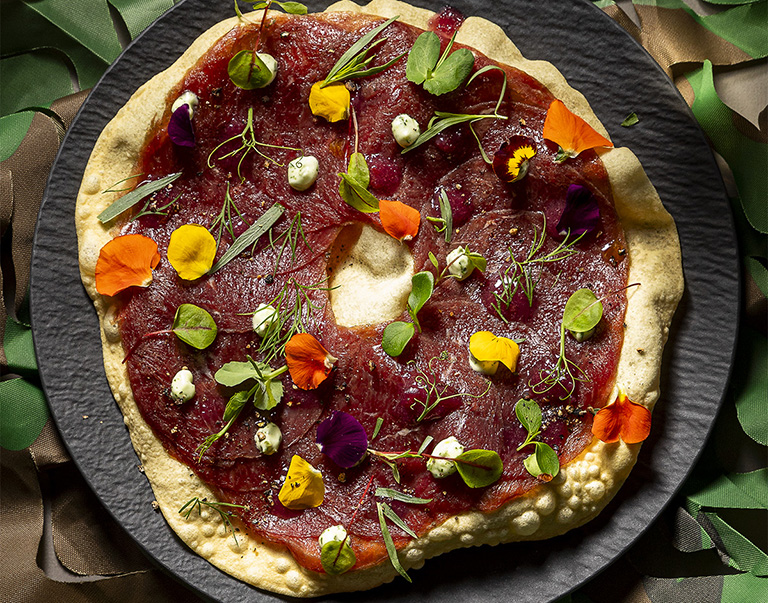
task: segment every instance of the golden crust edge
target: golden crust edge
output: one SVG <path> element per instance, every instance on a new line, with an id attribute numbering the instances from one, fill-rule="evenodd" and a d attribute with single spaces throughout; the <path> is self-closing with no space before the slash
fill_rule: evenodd
<path id="1" fill-rule="evenodd" d="M 236 17 L 217 24 L 199 37 L 173 66 L 141 86 L 100 135 L 85 172 L 76 211 L 82 279 L 95 304 L 102 327 L 105 368 L 135 447 L 167 522 L 187 545 L 215 565 L 244 581 L 278 593 L 307 597 L 334 592 L 367 589 L 391 580 L 397 574 L 388 562 L 367 570 L 331 577 L 302 569 L 284 548 L 268 545 L 246 535 L 238 536 L 240 545 L 236 547 L 231 533 L 227 533 L 216 513 L 207 512 L 184 519 L 177 510 L 193 496 L 213 498 L 210 490 L 185 466 L 168 455 L 139 414 L 128 385 L 127 371 L 122 363 L 124 352 L 112 318 L 115 308 L 94 290 L 93 270 L 99 250 L 114 234 L 98 224 L 96 217 L 115 197 L 98 193 L 106 186 L 131 174 L 116 172 L 120 164 L 132 166 L 144 140 L 145 125 L 163 114 L 167 92 L 214 42 L 239 23 Z M 631 262 L 630 281 L 644 283 L 628 292 L 627 327 L 616 380 L 633 400 L 652 408 L 657 399 L 661 355 L 671 318 L 683 290 L 680 252 L 675 225 L 633 154 L 626 149 L 612 149 L 601 154 L 612 185 L 618 213 L 626 232 Z M 399 555 L 405 569 L 419 568 L 426 559 L 459 547 L 552 537 L 589 521 L 610 501 L 634 465 L 640 446 L 593 441 L 579 456 L 563 467 L 555 481 L 541 485 L 492 514 L 471 512 L 458 515 L 407 546 Z M 527 61 L 498 26 L 482 18 L 470 17 L 464 23 L 456 39 L 493 58 L 529 73 L 553 91 L 569 107 L 606 135 L 583 95 L 570 88 L 555 67 L 543 61 Z M 347 0 L 333 5 L 326 10 L 361 12 L 387 17 L 399 14 L 403 22 L 424 28 L 434 13 L 392 0 L 375 0 L 363 9 Z M 244 550 L 253 561 L 243 561 Z"/>

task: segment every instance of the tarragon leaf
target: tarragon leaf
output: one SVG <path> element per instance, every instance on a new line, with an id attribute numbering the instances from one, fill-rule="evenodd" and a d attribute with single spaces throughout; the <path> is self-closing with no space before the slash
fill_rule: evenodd
<path id="1" fill-rule="evenodd" d="M 107 223 L 151 194 L 160 190 L 173 182 L 181 176 L 182 172 L 177 172 L 161 179 L 143 184 L 115 201 L 96 217 L 102 223 Z"/>
<path id="2" fill-rule="evenodd" d="M 444 221 L 445 229 L 445 242 L 450 243 L 451 241 L 453 228 L 452 215 L 452 208 L 445 189 L 441 189 L 439 197 L 439 205 L 441 217 Z"/>
<path id="3" fill-rule="evenodd" d="M 177 309 L 173 323 L 172 330 L 178 338 L 191 346 L 202 350 L 209 346 L 214 340 L 217 334 L 217 326 L 211 314 L 205 310 L 193 304 L 181 304 Z"/>
<path id="4" fill-rule="evenodd" d="M 389 519 L 396 525 L 409 535 L 416 539 L 417 535 L 413 531 L 386 503 L 377 503 L 377 505 L 381 504 L 383 512 L 387 519 Z"/>
<path id="5" fill-rule="evenodd" d="M 285 211 L 283 207 L 279 203 L 275 203 L 252 225 L 236 239 L 214 266 L 209 270 L 208 274 L 213 274 L 245 250 L 251 246 L 276 223 Z"/>
<path id="6" fill-rule="evenodd" d="M 409 582 L 413 582 L 400 563 L 394 543 L 388 528 L 386 524 L 384 508 L 390 509 L 385 503 L 377 502 L 377 511 L 380 527 L 386 548 L 391 562 L 396 571 Z"/>
<path id="7" fill-rule="evenodd" d="M 388 488 L 378 487 L 375 492 L 375 497 L 383 497 L 402 502 L 412 504 L 421 504 L 421 505 L 430 503 L 433 499 L 418 498 L 396 490 Z"/>

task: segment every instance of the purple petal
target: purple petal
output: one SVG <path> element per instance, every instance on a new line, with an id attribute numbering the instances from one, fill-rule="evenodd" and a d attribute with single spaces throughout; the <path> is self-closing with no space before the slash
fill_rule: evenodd
<path id="1" fill-rule="evenodd" d="M 318 425 L 316 441 L 321 451 L 342 468 L 350 468 L 357 464 L 363 457 L 367 451 L 368 441 L 364 428 L 356 419 L 349 414 L 341 411 L 334 411 L 332 415 Z"/>
<path id="2" fill-rule="evenodd" d="M 595 230 L 599 221 L 600 213 L 597 201 L 587 188 L 580 185 L 570 185 L 567 192 L 565 208 L 557 225 L 557 231 L 562 237 L 570 231 L 571 235 L 580 235 Z"/>
<path id="3" fill-rule="evenodd" d="M 168 125 L 168 134 L 172 142 L 177 146 L 190 147 L 195 147 L 195 138 L 189 113 L 189 108 L 186 103 L 173 112 Z"/>

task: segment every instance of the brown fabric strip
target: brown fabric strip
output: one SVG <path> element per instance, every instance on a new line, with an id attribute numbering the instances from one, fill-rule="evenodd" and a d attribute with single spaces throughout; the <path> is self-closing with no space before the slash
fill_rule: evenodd
<path id="1" fill-rule="evenodd" d="M 38 471 L 43 471 L 49 467 L 72 461 L 65 449 L 57 430 L 51 418 L 49 418 L 41 433 L 29 449 Z"/>
<path id="2" fill-rule="evenodd" d="M 634 38 L 638 42 L 642 44 L 641 32 L 637 25 L 632 20 L 618 5 L 614 4 L 602 8 L 603 11 L 614 20 Z"/>
<path id="3" fill-rule="evenodd" d="M 12 279 L 13 270 L 9 254 L 5 248 L 0 255 L 0 374 L 4 374 L 8 364 L 3 345 L 5 326 L 7 316 L 5 300 L 5 290 L 6 286 L 10 287 L 10 283 L 6 283 L 5 279 Z M 3 161 L 0 165 L 0 242 L 5 246 L 3 240 L 11 222 L 13 211 L 13 185 L 11 173 Z"/>
<path id="4" fill-rule="evenodd" d="M 80 107 L 90 92 L 90 88 L 56 100 L 52 104 L 50 108 L 61 119 L 64 130 L 68 130 Z"/>

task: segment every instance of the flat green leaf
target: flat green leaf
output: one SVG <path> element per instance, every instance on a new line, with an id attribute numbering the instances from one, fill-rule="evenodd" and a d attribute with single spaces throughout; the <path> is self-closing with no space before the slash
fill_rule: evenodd
<path id="1" fill-rule="evenodd" d="M 387 552 L 391 562 L 396 571 L 409 582 L 413 582 L 411 579 L 403 568 L 399 561 L 396 548 L 386 523 L 384 511 L 384 507 L 389 508 L 385 503 L 377 502 L 377 511 L 380 527 Z"/>
<path id="2" fill-rule="evenodd" d="M 249 392 L 244 390 L 235 393 L 229 400 L 225 408 L 223 419 L 224 424 L 229 422 L 238 416 L 249 397 Z"/>
<path id="3" fill-rule="evenodd" d="M 535 451 L 523 461 L 526 470 L 534 477 L 547 476 L 551 479 L 555 477 L 559 472 L 560 466 L 558 457 L 555 451 L 548 445 L 542 442 L 533 442 L 535 447 Z"/>
<path id="4" fill-rule="evenodd" d="M 376 422 L 373 433 L 371 437 L 371 440 L 375 439 L 377 436 L 380 430 L 383 425 L 384 421 L 383 417 L 379 416 L 378 418 L 377 416 Z"/>
<path id="5" fill-rule="evenodd" d="M 620 125 L 624 127 L 630 127 L 638 123 L 639 123 L 639 119 L 636 113 L 632 112 L 622 121 Z"/>
<path id="6" fill-rule="evenodd" d="M 485 272 L 487 266 L 487 262 L 485 258 L 480 254 L 475 252 L 471 252 L 467 250 L 466 255 L 470 263 L 473 267 L 477 269 L 481 272 Z"/>
<path id="7" fill-rule="evenodd" d="M 433 436 L 429 435 L 424 438 L 424 439 L 419 447 L 418 452 L 419 455 L 421 455 L 431 443 L 434 439 Z"/>
<path id="8" fill-rule="evenodd" d="M 283 207 L 278 203 L 274 203 L 259 219 L 237 238 L 213 267 L 209 270 L 208 274 L 213 274 L 245 250 L 250 247 L 278 221 L 285 211 Z"/>
<path id="9" fill-rule="evenodd" d="M 475 449 L 466 451 L 457 457 L 455 462 L 458 472 L 467 486 L 471 488 L 480 488 L 488 486 L 499 480 L 503 472 L 503 463 L 499 455 L 494 451 L 479 449 Z"/>
<path id="10" fill-rule="evenodd" d="M 577 333 L 584 333 L 590 331 L 596 327 L 602 318 L 603 310 L 603 306 L 592 291 L 586 288 L 578 290 L 571 295 L 566 304 L 563 316 L 563 325 L 570 331 Z"/>
<path id="11" fill-rule="evenodd" d="M 434 288 L 434 277 L 432 273 L 427 271 L 422 271 L 412 276 L 412 289 L 408 299 L 408 305 L 410 312 L 414 315 L 418 313 L 433 294 Z"/>
<path id="12" fill-rule="evenodd" d="M 363 154 L 355 151 L 351 156 L 349 161 L 347 174 L 364 188 L 368 188 L 370 184 L 370 172 L 367 163 Z"/>
<path id="13" fill-rule="evenodd" d="M 411 537 L 416 538 L 417 536 L 409 526 L 385 503 L 376 503 L 381 504 L 383 512 L 387 519 L 391 521 Z"/>
<path id="14" fill-rule="evenodd" d="M 441 217 L 444 221 L 445 229 L 445 242 L 450 243 L 452 236 L 453 229 L 452 214 L 452 209 L 445 190 L 441 189 L 439 197 L 439 205 Z"/>
<path id="15" fill-rule="evenodd" d="M 520 422 L 527 431 L 530 437 L 533 437 L 540 432 L 542 415 L 540 407 L 535 401 L 526 399 L 520 399 L 516 404 L 514 409 L 517 417 Z"/>
<path id="16" fill-rule="evenodd" d="M 385 21 L 357 40 L 341 57 L 330 71 L 328 75 L 325 79 L 326 82 L 331 82 L 336 74 L 347 66 L 347 64 L 354 60 L 357 55 L 382 31 L 398 18 L 399 14 Z"/>
<path id="17" fill-rule="evenodd" d="M 465 48 L 462 48 L 450 54 L 435 70 L 426 80 L 423 85 L 425 90 L 434 95 L 441 95 L 452 91 L 458 88 L 465 79 L 469 76 L 474 64 L 474 56 L 471 51 Z"/>
<path id="18" fill-rule="evenodd" d="M 232 361 L 224 364 L 221 368 L 217 370 L 214 376 L 216 382 L 226 387 L 233 387 L 241 384 L 249 379 L 256 379 L 261 376 L 251 362 Z M 268 371 L 272 370 L 266 364 L 258 363 L 259 371 L 263 367 Z"/>
<path id="19" fill-rule="evenodd" d="M 428 31 L 423 33 L 416 39 L 408 55 L 406 70 L 406 78 L 410 81 L 416 84 L 421 84 L 430 76 L 440 57 L 440 41 L 438 36 L 434 32 Z"/>
<path id="20" fill-rule="evenodd" d="M 143 184 L 118 199 L 98 215 L 98 220 L 102 223 L 107 223 L 128 209 L 132 207 L 150 195 L 162 189 L 170 184 L 180 177 L 182 172 L 176 172 L 158 180 Z"/>
<path id="21" fill-rule="evenodd" d="M 379 203 L 378 199 L 356 180 L 345 173 L 338 173 L 342 180 L 340 183 L 339 194 L 345 202 L 354 208 L 364 213 L 376 213 L 379 209 Z"/>
<path id="22" fill-rule="evenodd" d="M 393 489 L 388 488 L 378 487 L 375 492 L 375 497 L 383 497 L 410 504 L 418 504 L 422 505 L 430 503 L 432 499 L 419 498 Z"/>
<path id="23" fill-rule="evenodd" d="M 392 357 L 398 357 L 415 334 L 415 328 L 414 324 L 397 321 L 388 325 L 384 330 L 382 337 L 382 348 L 386 353 Z"/>
<path id="24" fill-rule="evenodd" d="M 181 304 L 178 308 L 175 316 L 172 329 L 178 338 L 191 346 L 201 350 L 206 348 L 215 340 L 217 333 L 217 326 L 211 314 L 205 310 L 193 304 Z"/>
<path id="25" fill-rule="evenodd" d="M 255 52 L 248 50 L 242 50 L 233 56 L 228 65 L 228 73 L 231 80 L 236 86 L 245 90 L 252 90 L 264 87 L 271 82 L 273 74 Z"/>
<path id="26" fill-rule="evenodd" d="M 280 6 L 287 14 L 303 15 L 307 13 L 307 8 L 305 5 L 298 2 L 282 2 L 274 1 L 270 4 L 273 6 Z M 247 2 L 253 4 L 252 8 L 254 11 L 266 8 L 267 2 L 259 0 L 244 0 Z"/>
<path id="27" fill-rule="evenodd" d="M 436 257 L 431 250 L 430 252 L 429 250 L 428 255 L 429 259 L 432 264 L 435 268 L 436 269 L 438 269 L 439 265 L 438 261 Z"/>
<path id="28" fill-rule="evenodd" d="M 325 544 L 321 550 L 321 563 L 325 572 L 329 575 L 339 575 L 344 573 L 353 567 L 356 562 L 356 557 L 346 539 L 343 541 L 333 540 Z"/>
<path id="29" fill-rule="evenodd" d="M 284 389 L 281 381 L 269 379 L 263 382 L 259 382 L 256 387 L 254 393 L 254 403 L 255 407 L 261 410 L 269 410 L 275 407 L 281 400 L 283 395 Z"/>

